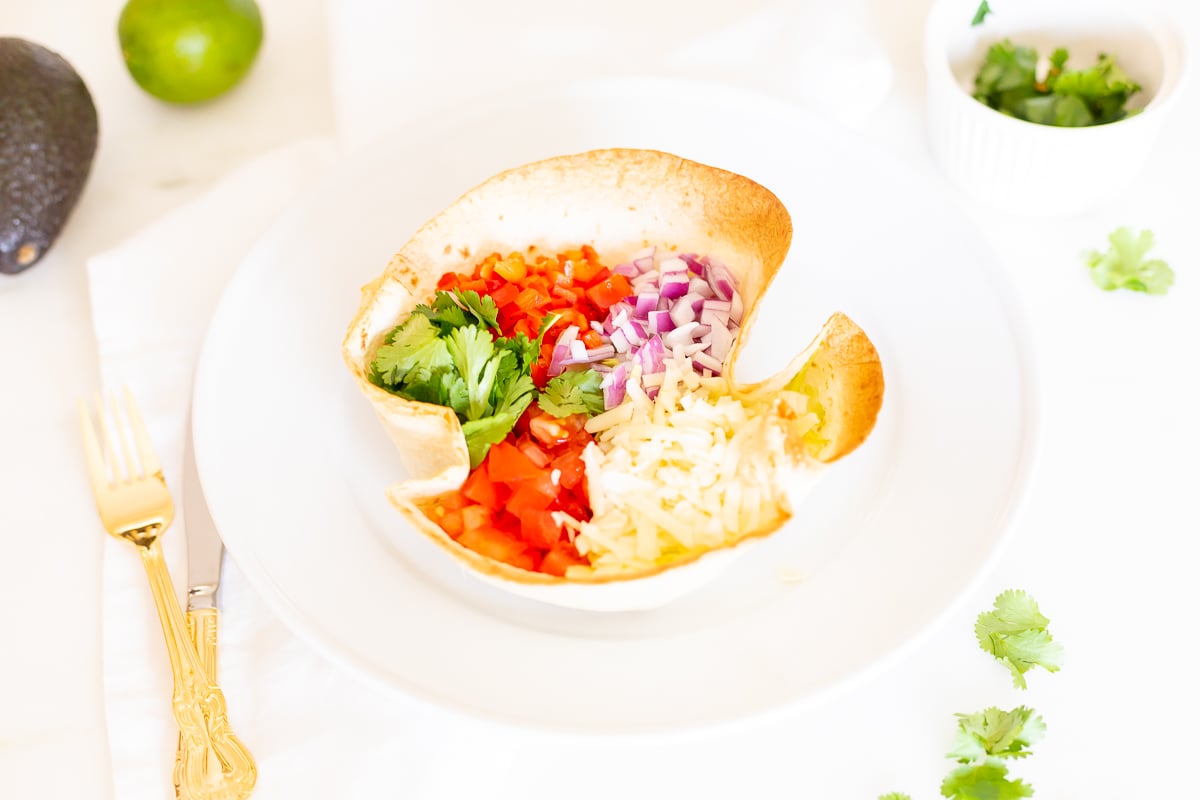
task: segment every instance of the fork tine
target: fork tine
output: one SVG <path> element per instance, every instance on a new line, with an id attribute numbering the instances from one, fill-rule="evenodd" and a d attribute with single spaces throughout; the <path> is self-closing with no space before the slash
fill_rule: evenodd
<path id="1" fill-rule="evenodd" d="M 134 480 L 141 477 L 127 433 L 127 426 L 122 421 L 122 407 L 117 398 L 116 392 L 110 389 L 109 398 L 112 418 L 115 426 L 123 460 L 130 480 Z M 128 411 L 125 416 L 128 417 Z"/>
<path id="2" fill-rule="evenodd" d="M 112 484 L 124 483 L 128 478 L 123 472 L 117 456 L 117 452 L 111 432 L 110 421 L 107 416 L 106 404 L 98 391 L 95 395 L 95 400 L 98 416 L 98 420 L 101 431 L 101 437 L 104 447 L 104 458 L 110 472 Z"/>
<path id="3" fill-rule="evenodd" d="M 130 422 L 134 439 L 145 476 L 151 476 L 161 472 L 161 468 L 137 403 L 127 385 L 123 390 L 126 412 Z"/>
<path id="4" fill-rule="evenodd" d="M 111 485 L 104 459 L 91 417 L 85 401 L 81 398 L 78 403 L 80 412 L 81 430 L 88 474 L 93 486 L 93 491 L 97 492 Z"/>

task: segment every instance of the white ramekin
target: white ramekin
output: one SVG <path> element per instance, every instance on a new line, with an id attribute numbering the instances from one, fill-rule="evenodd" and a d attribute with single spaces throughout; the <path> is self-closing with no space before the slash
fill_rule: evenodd
<path id="1" fill-rule="evenodd" d="M 995 0 L 995 12 L 980 26 L 969 25 L 979 0 L 936 0 L 926 21 L 924 50 L 929 136 L 934 157 L 950 179 L 974 199 L 1020 214 L 1052 216 L 1084 212 L 1129 187 L 1141 171 L 1165 122 L 1182 91 L 1187 71 L 1186 49 L 1181 35 L 1153 5 L 1142 0 L 1113 3 L 1102 0 Z M 1099 52 L 1112 53 L 1125 71 L 1144 88 L 1131 99 L 1130 107 L 1143 109 L 1140 113 L 1115 123 L 1083 128 L 1063 128 L 1032 123 L 1001 114 L 972 98 L 974 78 L 989 46 L 1007 37 L 1019 45 L 1033 45 L 1043 59 L 1058 46 L 1070 51 L 1069 67 L 1080 68 L 1094 63 Z"/>

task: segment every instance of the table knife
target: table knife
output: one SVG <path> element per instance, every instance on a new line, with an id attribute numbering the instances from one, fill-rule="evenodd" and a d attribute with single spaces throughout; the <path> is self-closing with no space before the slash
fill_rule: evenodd
<path id="1" fill-rule="evenodd" d="M 191 436 L 189 431 L 184 459 L 183 490 L 183 511 L 188 556 L 186 618 L 187 627 L 202 667 L 213 682 L 217 682 L 217 647 L 219 614 L 216 601 L 220 579 L 223 545 L 207 506 L 198 475 Z M 210 800 L 206 798 L 185 798 L 178 794 L 180 772 L 189 758 L 201 757 L 206 759 L 209 769 L 217 773 L 225 773 L 226 784 L 210 798 L 248 798 L 256 782 L 257 770 L 252 757 L 245 751 L 248 763 L 233 765 L 218 763 L 215 754 L 206 752 L 201 754 L 188 753 L 181 737 L 177 750 L 175 767 L 178 800 Z M 219 726 L 228 728 L 228 719 L 210 720 L 210 730 Z"/>

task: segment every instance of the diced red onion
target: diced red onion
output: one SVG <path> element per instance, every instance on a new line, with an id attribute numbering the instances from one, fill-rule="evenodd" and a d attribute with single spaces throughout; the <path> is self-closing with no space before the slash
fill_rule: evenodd
<path id="1" fill-rule="evenodd" d="M 587 348 L 581 340 L 577 339 L 572 339 L 569 344 L 570 358 L 575 361 L 587 359 Z"/>
<path id="2" fill-rule="evenodd" d="M 657 292 L 647 291 L 638 294 L 634 314 L 637 319 L 646 319 L 651 312 L 657 310 L 659 296 Z"/>
<path id="3" fill-rule="evenodd" d="M 743 302 L 740 293 L 734 292 L 730 301 L 731 305 L 730 312 L 730 321 L 738 325 L 741 324 L 743 316 Z"/>
<path id="4" fill-rule="evenodd" d="M 622 330 L 617 329 L 610 335 L 610 340 L 616 352 L 624 354 L 629 352 L 631 348 L 631 343 Z"/>
<path id="5" fill-rule="evenodd" d="M 578 326 L 572 325 L 564 329 L 558 338 L 556 342 L 557 345 L 569 345 L 569 343 L 577 338 L 579 331 Z"/>
<path id="6" fill-rule="evenodd" d="M 625 364 L 620 364 L 602 380 L 601 386 L 606 408 L 613 408 L 619 405 L 624 400 L 626 393 L 627 370 Z"/>
<path id="7" fill-rule="evenodd" d="M 725 300 L 731 300 L 734 293 L 734 283 L 732 275 L 723 265 L 717 264 L 712 264 L 709 268 L 709 273 L 707 278 L 718 298 Z"/>
<path id="8" fill-rule="evenodd" d="M 663 344 L 669 347 L 673 347 L 678 344 L 683 345 L 690 344 L 694 339 L 694 332 L 700 325 L 696 322 L 687 322 L 680 325 L 673 330 L 661 337 Z"/>
<path id="9" fill-rule="evenodd" d="M 701 312 L 699 321 L 703 324 L 725 327 L 727 328 L 729 323 L 728 312 L 713 309 L 705 307 Z"/>
<path id="10" fill-rule="evenodd" d="M 654 269 L 654 259 L 652 253 L 651 255 L 633 259 L 633 262 L 637 269 L 644 273 Z"/>
<path id="11" fill-rule="evenodd" d="M 696 277 L 691 279 L 686 290 L 690 293 L 698 294 L 702 297 L 709 298 L 716 296 L 713 290 L 709 285 L 707 281 L 700 277 Z"/>
<path id="12" fill-rule="evenodd" d="M 643 271 L 635 263 L 628 263 L 626 264 L 620 264 L 612 268 L 612 273 L 622 275 L 632 280 L 641 275 Z"/>
<path id="13" fill-rule="evenodd" d="M 691 303 L 681 298 L 668 312 L 669 317 L 673 321 L 676 328 L 691 322 L 695 319 L 695 312 Z"/>
<path id="14" fill-rule="evenodd" d="M 586 351 L 587 357 L 590 361 L 598 361 L 616 356 L 615 345 L 609 344 L 599 346 L 595 348 L 591 348 Z"/>
<path id="15" fill-rule="evenodd" d="M 686 264 L 689 271 L 702 277 L 706 276 L 706 267 L 704 261 L 696 258 L 694 254 L 684 254 L 679 257 Z"/>
<path id="16" fill-rule="evenodd" d="M 723 366 L 721 362 L 705 352 L 701 351 L 692 356 L 694 363 L 711 371 L 715 375 L 721 375 Z"/>
<path id="17" fill-rule="evenodd" d="M 669 311 L 663 310 L 657 310 L 650 313 L 648 320 L 648 327 L 649 333 L 664 333 L 675 328 L 675 324 L 671 317 Z"/>
<path id="18" fill-rule="evenodd" d="M 560 344 L 554 348 L 547 372 L 548 377 L 555 377 L 562 372 L 565 360 L 569 359 L 570 353 L 569 346 Z"/>
<path id="19" fill-rule="evenodd" d="M 727 326 L 717 325 L 712 328 L 711 335 L 711 343 L 709 351 L 713 358 L 717 360 L 723 364 L 732 347 L 734 340 L 734 335 Z"/>

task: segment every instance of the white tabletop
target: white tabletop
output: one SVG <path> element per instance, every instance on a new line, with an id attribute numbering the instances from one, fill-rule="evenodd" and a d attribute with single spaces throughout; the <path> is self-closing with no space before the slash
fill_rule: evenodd
<path id="1" fill-rule="evenodd" d="M 609 796 L 777 797 L 871 798 L 889 789 L 935 797 L 956 712 L 1028 702 L 1045 715 L 1050 733 L 1018 771 L 1046 797 L 1178 796 L 1174 767 L 1192 762 L 1191 723 L 1200 712 L 1189 623 L 1197 610 L 1193 573 L 1200 560 L 1200 525 L 1193 500 L 1200 473 L 1192 454 L 1200 445 L 1195 348 L 1200 339 L 1198 211 L 1200 107 L 1193 90 L 1178 107 L 1142 180 L 1128 195 L 1085 216 L 1055 221 L 1020 219 L 964 203 L 1002 258 L 1029 308 L 1043 395 L 1039 460 L 1025 508 L 999 564 L 962 610 L 896 667 L 813 709 L 681 742 L 656 745 L 554 743 L 529 736 L 528 755 L 498 764 L 488 748 L 497 730 L 464 723 L 460 753 L 446 755 L 447 779 L 426 778 L 412 797 L 454 797 L 450 764 L 483 765 L 495 771 L 496 797 Z M 0 34 L 28 37 L 63 53 L 85 77 L 101 114 L 101 147 L 85 196 L 53 252 L 29 273 L 0 282 L 0 537 L 0 797 L 105 797 L 109 771 L 102 705 L 98 600 L 101 538 L 78 452 L 75 400 L 97 384 L 93 338 L 89 326 L 84 260 L 193 196 L 245 159 L 297 137 L 334 132 L 323 1 L 260 0 L 267 26 L 267 44 L 250 78 L 227 98 L 195 110 L 166 107 L 136 89 L 121 62 L 114 29 L 122 1 L 44 0 L 38 4 L 0 0 Z M 1068 653 L 1060 675 L 1033 674 L 1029 692 L 1016 693 L 1006 672 L 979 652 L 971 631 L 973 616 L 1005 587 L 1025 587 L 1037 597 Z M 920 34 L 927 3 L 874 1 L 869 5 L 896 69 L 896 86 L 866 130 L 881 147 L 932 170 L 924 144 Z M 1121 223 L 1154 229 L 1178 284 L 1165 299 L 1092 289 L 1077 256 Z M 1200 14 L 1180 0 L 1175 11 L 1195 34 Z"/>

